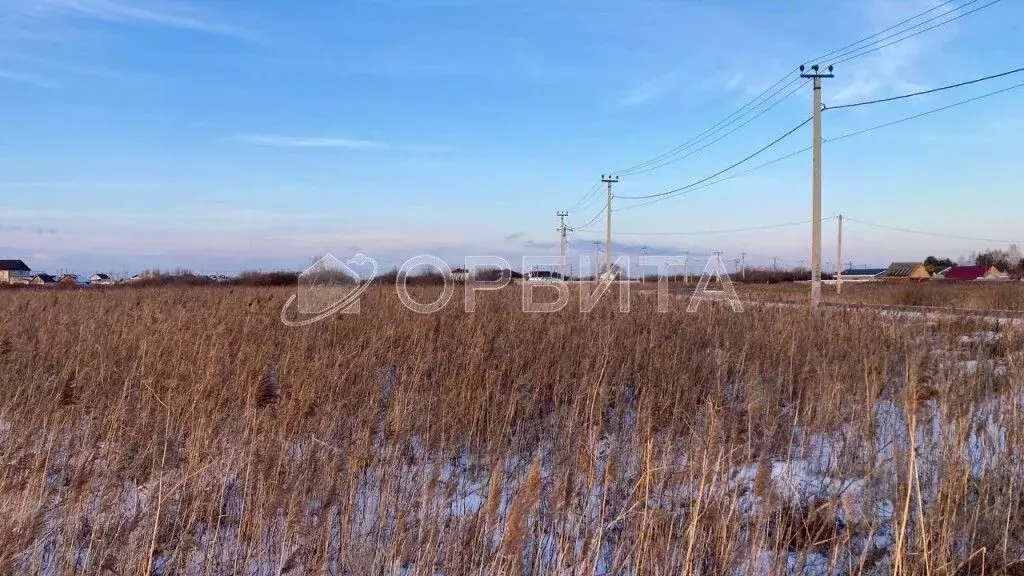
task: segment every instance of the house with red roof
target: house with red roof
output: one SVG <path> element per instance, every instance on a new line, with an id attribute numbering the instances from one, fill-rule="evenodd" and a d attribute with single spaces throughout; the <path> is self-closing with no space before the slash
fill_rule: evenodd
<path id="1" fill-rule="evenodd" d="M 987 267 L 983 265 L 973 265 L 969 266 L 954 266 L 940 273 L 936 278 L 955 281 L 971 281 L 994 277 L 998 276 L 1001 272 L 993 266 Z"/>

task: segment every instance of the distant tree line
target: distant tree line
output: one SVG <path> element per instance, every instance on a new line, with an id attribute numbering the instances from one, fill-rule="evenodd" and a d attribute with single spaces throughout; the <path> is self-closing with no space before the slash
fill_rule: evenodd
<path id="1" fill-rule="evenodd" d="M 1024 255 L 1016 244 L 1011 244 L 1007 250 L 991 249 L 981 252 L 972 253 L 967 260 L 958 263 L 962 265 L 972 264 L 988 267 L 995 267 L 1001 272 L 1007 272 L 1013 274 L 1019 274 L 1024 271 Z M 932 274 L 959 264 L 950 258 L 940 258 L 933 256 L 928 256 L 923 262 Z"/>

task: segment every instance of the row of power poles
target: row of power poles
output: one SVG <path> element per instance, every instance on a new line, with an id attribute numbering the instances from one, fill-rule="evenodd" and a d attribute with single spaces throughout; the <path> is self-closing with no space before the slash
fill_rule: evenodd
<path id="1" fill-rule="evenodd" d="M 811 304 L 812 316 L 816 322 L 820 316 L 821 286 L 821 160 L 822 130 L 821 126 L 822 106 L 822 80 L 834 77 L 832 65 L 823 70 L 817 65 L 813 65 L 808 68 L 802 65 L 799 68 L 801 77 L 811 79 L 813 92 L 812 181 L 812 224 L 811 259 Z M 603 174 L 600 181 L 606 185 L 606 203 L 605 272 L 612 273 L 612 209 L 613 185 L 619 181 L 617 176 Z M 561 253 L 561 265 L 563 277 L 565 277 L 565 253 L 567 233 L 572 230 L 564 223 L 568 212 L 561 211 L 557 213 L 560 220 L 559 226 Z M 842 216 L 839 215 L 838 254 L 837 263 L 842 263 Z M 836 278 L 837 292 L 841 293 L 842 277 L 840 264 Z M 745 261 L 741 268 L 745 272 Z"/>

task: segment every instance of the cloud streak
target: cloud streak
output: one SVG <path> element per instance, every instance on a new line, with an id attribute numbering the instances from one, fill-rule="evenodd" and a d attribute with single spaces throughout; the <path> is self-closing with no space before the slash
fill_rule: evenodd
<path id="1" fill-rule="evenodd" d="M 237 141 L 248 144 L 260 146 L 294 148 L 333 148 L 355 150 L 389 148 L 387 144 L 380 142 L 364 140 L 328 137 L 291 136 L 283 135 L 261 134 L 239 134 L 232 138 Z"/>
<path id="2" fill-rule="evenodd" d="M 863 60 L 854 60 L 852 76 L 848 76 L 848 81 L 837 89 L 832 99 L 836 103 L 874 97 L 883 94 L 919 89 L 922 87 L 908 78 L 920 67 L 921 61 L 940 51 L 942 46 L 957 35 L 957 23 L 953 22 L 948 25 L 919 36 L 913 36 L 865 56 Z M 883 29 L 896 22 L 937 4 L 937 0 L 923 0 L 915 2 L 902 2 L 894 0 L 875 0 L 860 5 L 872 31 Z"/>
<path id="3" fill-rule="evenodd" d="M 620 100 L 620 105 L 627 107 L 639 105 L 647 102 L 656 100 L 661 98 L 673 89 L 679 77 L 678 71 L 671 71 L 659 75 L 644 82 L 639 85 L 632 90 Z"/>
<path id="4" fill-rule="evenodd" d="M 0 81 L 6 81 L 40 87 L 53 87 L 55 84 L 51 81 L 37 76 L 19 73 L 6 70 L 0 68 Z"/>
<path id="5" fill-rule="evenodd" d="M 118 0 L 36 0 L 32 2 L 19 0 L 15 3 L 20 5 L 19 16 L 43 20 L 50 18 L 76 18 L 117 23 L 135 23 L 212 34 L 247 41 L 256 41 L 260 38 L 254 31 L 212 20 L 199 15 L 191 8 L 185 4 L 166 0 L 149 0 L 131 3 Z"/>

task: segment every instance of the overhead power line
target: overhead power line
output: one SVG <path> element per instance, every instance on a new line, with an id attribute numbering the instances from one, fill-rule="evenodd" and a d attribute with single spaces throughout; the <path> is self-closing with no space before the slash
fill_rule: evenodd
<path id="1" fill-rule="evenodd" d="M 1017 84 L 916 114 L 908 116 L 867 128 L 849 132 L 833 137 L 823 139 L 823 144 L 827 144 L 907 122 L 1003 93 L 1024 87 L 1024 82 Z M 744 176 L 808 151 L 813 147 L 809 146 L 771 160 L 745 171 L 730 175 L 687 189 L 679 194 L 687 193 L 712 186 L 732 179 Z M 646 206 L 676 196 L 658 196 L 652 195 L 653 200 L 632 205 L 617 209 L 616 212 L 626 211 Z M 617 196 L 621 198 L 630 198 L 625 196 Z"/>
<path id="2" fill-rule="evenodd" d="M 592 218 L 586 223 L 576 228 L 578 230 L 583 229 L 594 223 L 596 221 L 605 213 L 607 207 L 605 206 Z"/>
<path id="3" fill-rule="evenodd" d="M 992 0 L 988 3 L 957 15 L 952 18 L 937 23 L 922 29 L 912 34 L 893 40 L 889 40 L 926 24 L 949 15 L 975 3 L 981 0 L 971 0 L 966 3 L 944 13 L 919 23 L 902 31 L 880 39 L 859 48 L 837 55 L 835 59 L 829 61 L 829 65 L 835 65 L 862 57 L 898 43 L 915 37 L 991 6 L 1002 0 Z"/>
<path id="4" fill-rule="evenodd" d="M 925 231 L 897 227 L 874 223 L 853 218 L 845 217 L 846 221 L 857 223 L 877 228 L 908 233 L 954 239 L 987 242 L 1013 244 L 1024 244 L 1024 240 L 1015 240 L 997 239 L 976 237 L 953 235 L 949 234 Z"/>
<path id="5" fill-rule="evenodd" d="M 961 87 L 978 83 L 1019 73 L 1024 71 L 1024 67 L 984 77 L 949 85 L 891 97 L 860 102 L 833 106 L 826 106 L 825 110 L 835 110 L 889 102 L 938 92 Z"/>
<path id="6" fill-rule="evenodd" d="M 689 189 L 679 195 L 710 187 L 726 181 L 741 177 L 760 170 L 774 164 L 785 160 L 811 150 L 813 146 L 809 146 L 761 164 L 747 170 L 726 176 Z M 669 197 L 660 197 L 654 199 L 616 209 L 615 212 L 627 211 L 644 207 L 671 198 Z"/>
<path id="7" fill-rule="evenodd" d="M 812 59 L 805 61 L 805 65 L 823 62 L 826 59 L 840 53 L 842 53 L 862 43 L 873 39 L 883 35 L 910 22 L 953 3 L 960 0 L 946 0 L 940 4 L 901 21 L 871 35 L 824 54 Z"/>
<path id="8" fill-rule="evenodd" d="M 646 199 L 673 195 L 684 191 L 699 185 L 715 178 L 752 159 L 780 142 L 810 122 L 813 118 L 808 118 L 797 125 L 778 138 L 737 162 L 709 176 L 678 188 L 655 194 L 636 196 L 628 196 L 624 195 L 616 197 L 623 199 Z"/>
<path id="9" fill-rule="evenodd" d="M 722 230 L 687 231 L 673 232 L 641 232 L 637 231 L 625 232 L 616 232 L 616 234 L 635 235 L 703 235 L 726 234 L 773 229 L 810 224 L 812 220 L 804 220 L 806 221 L 766 225 L 752 227 Z M 581 232 L 594 233 L 601 232 L 595 230 L 578 230 Z M 823 218 L 823 221 L 832 220 L 838 218 L 835 216 Z"/>
<path id="10" fill-rule="evenodd" d="M 864 129 L 858 130 L 825 140 L 825 143 L 833 142 L 855 136 L 892 126 L 923 117 L 976 101 L 1023 87 L 1024 83 L 1019 83 L 1008 87 L 963 100 L 947 105 L 924 112 L 905 117 Z"/>
<path id="11" fill-rule="evenodd" d="M 573 204 L 564 209 L 567 211 L 571 211 L 577 209 L 584 209 L 595 196 L 601 185 L 601 181 L 597 181 L 588 192 Z"/>
<path id="12" fill-rule="evenodd" d="M 807 63 L 821 62 L 828 58 L 833 58 L 832 64 L 851 60 L 911 38 L 997 3 L 1001 0 L 993 0 L 986 4 L 903 37 L 901 36 L 925 25 L 948 16 L 982 0 L 970 0 L 947 11 L 909 27 L 905 26 L 925 16 L 950 5 L 959 0 L 948 0 L 856 41 L 807 61 Z M 681 144 L 653 158 L 613 172 L 622 175 L 632 175 L 650 171 L 677 161 L 673 157 L 714 136 L 766 104 L 780 92 L 786 89 L 795 79 L 781 88 L 778 87 L 792 77 L 797 70 L 793 69 L 784 74 L 763 91 L 718 122 Z M 754 117 L 758 117 L 788 98 L 788 94 Z M 730 134 L 751 122 L 753 118 L 729 132 Z M 694 152 L 684 157 L 693 156 Z"/>
<path id="13" fill-rule="evenodd" d="M 704 150 L 746 126 L 794 95 L 799 90 L 807 84 L 807 80 L 797 86 L 780 99 L 769 106 L 727 132 L 719 135 L 712 140 L 684 154 L 667 159 L 660 163 L 627 173 L 625 175 L 634 175 L 654 170 L 690 157 Z M 784 89 L 799 81 L 799 78 L 797 78 L 782 87 Z"/>
<path id="14" fill-rule="evenodd" d="M 782 76 L 766 89 L 742 106 L 724 118 L 695 136 L 664 153 L 648 160 L 614 172 L 621 175 L 629 175 L 647 166 L 664 160 L 681 151 L 685 150 L 697 142 L 727 126 L 737 119 L 737 115 L 746 116 L 743 112 L 757 103 L 768 94 L 775 94 L 774 90 L 797 72 L 796 67 Z M 778 90 L 780 91 L 786 88 L 784 87 Z"/>

